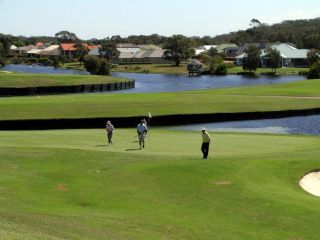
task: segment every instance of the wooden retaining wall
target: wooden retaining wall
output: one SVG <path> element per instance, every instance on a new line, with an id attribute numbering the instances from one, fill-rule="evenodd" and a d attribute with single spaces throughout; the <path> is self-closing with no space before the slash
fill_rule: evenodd
<path id="1" fill-rule="evenodd" d="M 312 109 L 290 110 L 259 112 L 228 113 L 198 114 L 164 115 L 166 116 L 154 116 L 149 124 L 152 126 L 168 126 L 192 124 L 215 122 L 222 122 L 233 121 L 248 120 L 271 119 L 300 116 L 304 116 L 320 114 L 320 108 L 314 108 Z M 90 118 L 68 119 L 47 119 L 25 120 L 0 120 L 0 130 L 37 130 L 60 129 L 80 129 L 105 128 L 106 120 L 111 120 L 116 128 L 127 127 L 131 127 L 135 128 L 142 118 L 148 118 L 145 116 L 135 116 L 133 117 L 116 117 Z"/>
<path id="2" fill-rule="evenodd" d="M 59 86 L 37 87 L 15 88 L 0 88 L 0 97 L 17 96 L 22 96 L 43 95 L 63 94 L 70 93 L 81 93 L 100 92 L 115 91 L 134 88 L 135 86 L 135 80 L 128 80 L 130 81 L 105 84 L 91 84 L 79 85 Z"/>

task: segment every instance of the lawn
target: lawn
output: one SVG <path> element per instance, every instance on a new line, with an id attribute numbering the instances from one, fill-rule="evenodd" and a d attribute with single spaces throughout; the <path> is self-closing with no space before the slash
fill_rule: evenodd
<path id="1" fill-rule="evenodd" d="M 187 68 L 186 64 L 182 64 L 178 67 L 170 64 L 135 64 L 133 65 L 117 65 L 111 69 L 111 71 L 116 72 L 121 72 L 140 73 L 144 73 L 163 74 L 188 74 Z"/>
<path id="2" fill-rule="evenodd" d="M 18 88 L 27 87 L 50 86 L 63 86 L 72 85 L 95 84 L 102 84 L 127 81 L 127 79 L 108 76 L 80 75 L 61 75 L 39 74 L 29 74 L 7 73 L 0 73 L 0 87 L 13 87 Z"/>
<path id="3" fill-rule="evenodd" d="M 106 132 L 102 130 L 81 130 L 0 132 L 0 239 L 46 240 L 133 239 L 218 239 L 247 240 L 302 239 L 317 240 L 320 211 L 320 199 L 306 193 L 298 186 L 298 181 L 306 172 L 319 167 L 320 137 L 258 134 L 210 134 L 214 137 L 211 155 L 207 161 L 201 160 L 200 147 L 201 136 L 199 132 L 183 132 L 151 129 L 146 148 L 140 151 L 136 150 L 137 146 L 135 129 L 115 129 L 114 146 L 106 146 Z"/>
<path id="4" fill-rule="evenodd" d="M 288 67 L 286 68 L 279 68 L 276 70 L 276 74 L 279 75 L 299 75 L 300 72 L 308 72 L 309 70 L 309 68 L 296 68 Z M 228 68 L 228 73 L 231 74 L 236 74 L 240 73 L 245 72 L 242 67 L 238 67 L 238 66 L 236 67 Z M 272 72 L 272 69 L 270 68 L 259 68 L 254 72 L 257 74 L 268 74 Z"/>
<path id="5" fill-rule="evenodd" d="M 235 95 L 258 96 L 280 96 L 303 97 L 320 97 L 320 80 L 318 79 L 316 80 L 308 80 L 286 83 L 274 84 L 255 86 L 231 88 L 219 89 L 199 91 L 199 93 L 204 93 L 208 94 L 208 93 L 228 95 Z M 276 83 L 276 80 L 273 82 Z"/>
<path id="6" fill-rule="evenodd" d="M 274 84 L 267 86 L 226 89 L 222 90 L 210 90 L 170 93 L 128 94 L 85 94 L 35 97 L 25 97 L 1 98 L 0 105 L 0 120 L 19 119 L 40 119 L 63 118 L 82 118 L 105 117 L 143 116 L 150 112 L 155 116 L 178 114 L 223 113 L 228 112 L 241 112 L 270 111 L 294 109 L 307 109 L 320 107 L 320 100 L 319 96 L 320 88 L 320 80 L 306 80 L 300 82 L 284 84 Z M 298 98 L 289 96 L 314 96 L 314 98 Z"/>

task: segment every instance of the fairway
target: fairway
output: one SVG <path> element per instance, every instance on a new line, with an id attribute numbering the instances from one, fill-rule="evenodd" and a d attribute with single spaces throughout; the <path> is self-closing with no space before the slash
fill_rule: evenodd
<path id="1" fill-rule="evenodd" d="M 0 133 L 0 239 L 46 239 L 50 240 L 75 239 L 225 239 L 239 240 L 256 239 L 262 240 L 289 239 L 318 239 L 318 226 L 320 218 L 320 199 L 306 193 L 299 186 L 298 182 L 305 173 L 313 169 L 319 168 L 320 138 L 313 136 L 295 136 L 291 135 L 212 133 L 213 143 L 208 161 L 201 160 L 201 132 L 185 132 L 151 129 L 145 150 L 136 150 L 138 146 L 135 129 L 116 129 L 114 136 L 115 145 L 106 146 L 106 135 L 103 129 L 97 130 L 21 131 L 4 131 Z"/>
<path id="2" fill-rule="evenodd" d="M 8 88 L 9 87 L 17 88 L 32 87 L 58 86 L 82 85 L 87 84 L 104 84 L 122 82 L 126 82 L 129 80 L 127 79 L 108 76 L 86 75 L 65 75 L 43 74 L 32 74 L 10 73 L 11 74 L 4 73 L 0 73 L 0 87 Z"/>

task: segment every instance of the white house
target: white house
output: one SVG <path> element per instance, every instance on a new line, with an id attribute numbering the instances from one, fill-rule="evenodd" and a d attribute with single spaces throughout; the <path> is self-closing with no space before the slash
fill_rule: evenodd
<path id="1" fill-rule="evenodd" d="M 290 45 L 285 43 L 284 43 L 279 44 L 270 46 L 280 52 L 281 60 L 281 66 L 284 67 L 306 67 L 308 66 L 307 57 L 308 49 L 298 49 Z M 261 66 L 263 67 L 267 67 L 268 65 L 268 59 L 266 55 L 266 51 L 262 49 L 261 56 Z M 243 60 L 246 56 L 246 52 L 242 54 L 237 56 L 236 58 L 236 62 L 238 66 L 242 66 L 243 64 Z"/>

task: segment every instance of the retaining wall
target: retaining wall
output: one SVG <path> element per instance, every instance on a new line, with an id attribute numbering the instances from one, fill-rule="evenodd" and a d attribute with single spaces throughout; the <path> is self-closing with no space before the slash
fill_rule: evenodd
<path id="1" fill-rule="evenodd" d="M 169 126 L 191 124 L 214 122 L 221 122 L 243 120 L 273 119 L 278 118 L 300 116 L 304 116 L 320 114 L 320 108 L 313 108 L 315 109 L 292 110 L 261 112 L 226 113 L 200 114 L 187 114 L 175 115 L 157 116 L 153 117 L 150 123 L 153 126 Z M 135 117 L 117 117 L 91 118 L 69 119 L 55 119 L 21 120 L 0 120 L 0 130 L 35 130 L 58 129 L 81 129 L 104 128 L 107 120 L 111 120 L 116 128 L 126 127 L 136 127 L 136 126 L 142 118 L 147 118 L 144 116 L 137 116 Z"/>
<path id="2" fill-rule="evenodd" d="M 0 97 L 17 96 L 41 95 L 63 94 L 70 93 L 82 93 L 99 92 L 114 91 L 128 89 L 135 87 L 135 80 L 130 80 L 126 82 L 121 82 L 105 84 L 90 84 L 80 85 L 58 86 L 38 87 L 16 88 L 0 88 Z"/>

